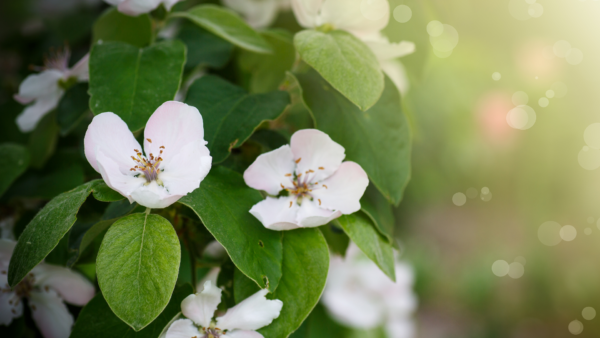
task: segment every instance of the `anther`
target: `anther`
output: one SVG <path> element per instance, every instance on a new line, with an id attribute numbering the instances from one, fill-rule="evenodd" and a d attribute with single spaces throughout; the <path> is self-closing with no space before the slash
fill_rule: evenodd
<path id="1" fill-rule="evenodd" d="M 284 185 L 280 183 L 281 188 L 284 189 L 285 189 Z"/>
<path id="2" fill-rule="evenodd" d="M 165 146 L 160 146 L 159 149 L 165 149 Z"/>
<path id="3" fill-rule="evenodd" d="M 322 167 L 318 167 L 319 170 L 323 170 L 326 168 Z"/>
<path id="4" fill-rule="evenodd" d="M 309 173 L 313 173 L 315 172 L 311 169 L 309 169 L 308 171 Z"/>
<path id="5" fill-rule="evenodd" d="M 149 138 L 145 139 L 150 143 L 152 143 L 152 140 Z"/>
<path id="6" fill-rule="evenodd" d="M 293 175 L 291 173 L 288 173 L 283 176 L 290 177 Z"/>
<path id="7" fill-rule="evenodd" d="M 328 189 L 327 185 L 323 184 L 322 186 L 326 188 L 327 189 Z"/>
<path id="8" fill-rule="evenodd" d="M 293 204 L 293 203 L 291 200 L 290 203 L 289 208 L 291 208 Z"/>
<path id="9" fill-rule="evenodd" d="M 302 158 L 300 158 L 294 161 L 296 162 L 294 163 L 298 164 L 300 162 Z"/>
<path id="10" fill-rule="evenodd" d="M 321 200 L 319 199 L 318 198 L 319 206 L 321 205 Z"/>

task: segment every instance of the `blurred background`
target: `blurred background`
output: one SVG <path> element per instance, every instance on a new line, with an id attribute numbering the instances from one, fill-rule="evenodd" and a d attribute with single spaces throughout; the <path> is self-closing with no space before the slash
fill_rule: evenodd
<path id="1" fill-rule="evenodd" d="M 408 40 L 416 43 L 416 52 L 402 59 L 410 85 L 402 99 L 413 130 L 412 177 L 400 206 L 395 211 L 402 259 L 413 265 L 419 307 L 414 317 L 418 337 L 432 338 L 553 337 L 596 337 L 600 335 L 600 263 L 600 209 L 600 123 L 600 61 L 600 1 L 582 0 L 508 0 L 490 1 L 466 0 L 390 0 L 391 18 L 385 32 L 392 41 Z M 12 99 L 21 81 L 31 72 L 30 65 L 42 65 L 44 52 L 69 43 L 74 61 L 88 52 L 92 23 L 107 5 L 97 0 L 25 0 L 0 2 L 0 142 L 28 140 L 17 131 L 13 118 L 24 108 Z M 50 189 L 49 196 L 65 189 L 54 185 L 62 179 L 58 177 L 39 182 L 34 175 L 23 183 Z M 55 142 L 76 147 L 79 141 L 76 133 Z M 72 163 L 59 158 L 70 159 L 68 151 L 52 163 L 49 170 Z M 277 24 L 294 27 L 292 14 L 281 14 Z M 78 177 L 90 170 L 84 160 Z"/>

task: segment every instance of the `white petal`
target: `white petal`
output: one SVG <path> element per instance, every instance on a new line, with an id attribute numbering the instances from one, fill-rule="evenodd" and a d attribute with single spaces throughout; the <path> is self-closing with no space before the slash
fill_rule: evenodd
<path id="1" fill-rule="evenodd" d="M 15 241 L 4 239 L 0 239 L 0 267 L 3 267 L 3 265 L 6 264 L 4 267 L 6 267 L 7 268 L 13 252 L 17 242 Z"/>
<path id="2" fill-rule="evenodd" d="M 194 325 L 192 321 L 188 319 L 179 319 L 172 323 L 166 333 L 166 338 L 185 338 L 197 337 L 199 338 L 204 336 L 199 332 L 198 328 Z"/>
<path id="3" fill-rule="evenodd" d="M 146 179 L 142 177 L 136 177 L 129 170 L 125 169 L 123 163 L 119 164 L 112 158 L 105 155 L 104 151 L 98 149 L 96 158 L 96 162 L 98 166 L 98 171 L 101 175 L 107 185 L 129 199 L 130 203 L 133 203 L 132 193 L 146 183 Z"/>
<path id="4" fill-rule="evenodd" d="M 131 192 L 131 198 L 139 204 L 148 208 L 165 208 L 169 206 L 178 200 L 184 195 L 173 195 L 168 192 L 164 187 L 158 185 L 157 181 L 153 181 L 148 184 L 143 184 Z"/>
<path id="5" fill-rule="evenodd" d="M 342 215 L 341 211 L 334 211 L 322 208 L 318 206 L 318 201 L 313 201 L 307 199 L 303 200 L 298 213 L 297 218 L 297 222 L 303 227 L 317 227 L 326 224 Z"/>
<path id="6" fill-rule="evenodd" d="M 350 214 L 360 210 L 360 199 L 363 195 L 369 183 L 368 176 L 361 166 L 354 162 L 345 161 L 334 174 L 322 182 L 320 182 L 321 188 L 312 190 L 311 194 L 316 200 L 320 199 L 322 207 L 334 210 L 338 210 L 345 214 Z"/>
<path id="7" fill-rule="evenodd" d="M 398 60 L 388 60 L 386 61 L 380 61 L 380 65 L 383 71 L 392 81 L 402 96 L 406 94 L 409 88 L 409 81 L 404 67 L 402 63 Z"/>
<path id="8" fill-rule="evenodd" d="M 69 76 L 73 76 L 77 78 L 79 81 L 83 81 L 84 82 L 89 80 L 89 53 L 88 53 L 77 62 L 69 71 Z"/>
<path id="9" fill-rule="evenodd" d="M 335 29 L 345 30 L 359 37 L 371 35 L 380 31 L 387 26 L 389 19 L 389 4 L 387 0 L 371 0 L 367 1 L 359 0 L 326 0 L 323 4 L 321 11 L 321 20 L 325 23 L 332 24 Z"/>
<path id="10" fill-rule="evenodd" d="M 160 0 L 125 0 L 118 5 L 118 10 L 123 13 L 132 16 L 136 16 L 142 14 L 147 13 L 157 8 L 160 3 Z"/>
<path id="11" fill-rule="evenodd" d="M 331 175 L 337 170 L 345 157 L 345 151 L 343 147 L 334 141 L 326 134 L 321 131 L 314 129 L 306 129 L 298 131 L 291 136 L 291 148 L 293 155 L 293 159 L 297 161 L 296 174 L 309 175 L 310 182 L 319 182 Z M 310 169 L 315 172 L 307 173 Z M 305 178 L 301 177 L 301 181 Z"/>
<path id="12" fill-rule="evenodd" d="M 32 291 L 29 300 L 29 304 L 32 311 L 33 319 L 45 338 L 68 338 L 74 321 L 65 304 L 55 291 L 51 289 L 48 291 Z"/>
<path id="13" fill-rule="evenodd" d="M 291 148 L 287 144 L 278 149 L 262 154 L 248 167 L 244 173 L 244 179 L 247 185 L 255 189 L 265 191 L 271 195 L 276 195 L 283 189 L 282 185 L 286 187 L 293 187 L 292 183 L 293 179 L 291 175 L 293 173 L 295 165 Z"/>
<path id="14" fill-rule="evenodd" d="M 251 208 L 250 213 L 254 216 L 267 228 L 273 230 L 289 230 L 298 228 L 297 215 L 300 208 L 292 197 L 281 197 L 277 198 L 267 197 L 266 199 L 256 204 Z"/>
<path id="15" fill-rule="evenodd" d="M 58 85 L 58 81 L 63 78 L 63 72 L 53 69 L 46 70 L 38 74 L 29 75 L 19 86 L 19 97 L 30 99 L 35 99 L 50 96 L 55 96 L 60 91 L 60 87 Z"/>
<path id="16" fill-rule="evenodd" d="M 95 289 L 92 283 L 80 274 L 73 271 L 65 267 L 41 263 L 33 271 L 35 278 L 35 285 L 43 288 L 47 286 L 56 291 L 60 297 L 69 303 L 80 306 L 87 304 L 93 297 L 95 293 Z"/>
<path id="17" fill-rule="evenodd" d="M 35 129 L 40 120 L 49 112 L 56 108 L 64 92 L 63 90 L 58 90 L 57 92 L 37 99 L 32 105 L 27 106 L 23 112 L 17 117 L 16 122 L 19 128 L 23 132 L 29 132 Z"/>
<path id="18" fill-rule="evenodd" d="M 295 15 L 296 19 L 301 26 L 307 28 L 314 28 L 321 25 L 319 14 L 324 0 L 291 0 L 291 6 Z"/>
<path id="19" fill-rule="evenodd" d="M 264 338 L 264 336 L 258 332 L 256 331 L 238 330 L 235 330 L 231 331 L 226 333 L 228 334 L 220 336 L 223 338 Z"/>
<path id="20" fill-rule="evenodd" d="M 278 317 L 284 303 L 279 300 L 269 300 L 265 298 L 268 291 L 267 289 L 262 289 L 228 310 L 224 316 L 217 318 L 217 327 L 227 330 L 248 330 L 253 331 L 268 325 L 276 318 Z"/>
<path id="21" fill-rule="evenodd" d="M 125 0 L 105 0 L 103 1 L 111 5 L 116 6 L 120 4 L 120 3 L 124 1 Z"/>
<path id="22" fill-rule="evenodd" d="M 385 326 L 387 335 L 390 338 L 412 338 L 416 336 L 415 331 L 415 325 L 413 321 L 408 318 L 393 318 L 389 319 Z"/>
<path id="23" fill-rule="evenodd" d="M 162 2 L 165 6 L 165 8 L 169 11 L 171 10 L 172 6 L 176 4 L 178 2 L 183 0 L 162 0 Z"/>
<path id="24" fill-rule="evenodd" d="M 208 148 L 202 143 L 194 142 L 186 145 L 180 149 L 178 153 L 167 162 L 159 166 L 162 170 L 157 177 L 164 183 L 164 186 L 170 194 L 183 196 L 199 187 L 201 182 L 206 176 L 211 168 L 212 158 L 209 154 Z"/>
<path id="25" fill-rule="evenodd" d="M 281 0 L 223 0 L 223 3 L 230 8 L 242 15 L 250 26 L 256 28 L 261 28 L 269 26 L 275 19 L 279 8 L 278 3 Z"/>
<path id="26" fill-rule="evenodd" d="M 0 325 L 10 325 L 13 319 L 21 316 L 23 311 L 23 303 L 19 297 L 13 292 L 8 292 L 0 291 Z M 0 282 L 0 287 L 4 288 L 8 288 L 6 276 L 3 276 L 4 280 Z"/>
<path id="27" fill-rule="evenodd" d="M 183 314 L 188 318 L 198 325 L 205 327 L 209 326 L 212 318 L 221 300 L 221 289 L 211 284 L 211 281 L 206 281 L 202 292 L 190 295 L 183 300 L 181 306 Z"/>
<path id="28" fill-rule="evenodd" d="M 364 42 L 371 50 L 378 60 L 383 61 L 399 58 L 410 54 L 414 53 L 415 49 L 415 43 L 407 41 L 402 41 L 398 43 L 392 43 L 386 38 L 381 35 L 374 39 L 365 39 Z"/>

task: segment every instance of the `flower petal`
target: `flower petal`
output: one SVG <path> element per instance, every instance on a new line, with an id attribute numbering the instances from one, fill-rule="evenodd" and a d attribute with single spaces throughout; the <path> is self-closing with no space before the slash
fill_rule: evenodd
<path id="1" fill-rule="evenodd" d="M 54 290 L 67 302 L 75 305 L 82 306 L 88 303 L 93 297 L 95 293 L 95 289 L 92 283 L 80 274 L 73 271 L 65 267 L 42 263 L 35 267 L 33 271 L 35 278 L 35 284 L 43 288 L 47 286 Z"/>
<path id="2" fill-rule="evenodd" d="M 131 192 L 131 198 L 139 204 L 148 208 L 165 208 L 169 206 L 178 200 L 184 195 L 173 195 L 168 192 L 164 187 L 158 185 L 157 181 L 153 181 L 148 184 L 142 184 L 137 188 Z"/>
<path id="3" fill-rule="evenodd" d="M 354 162 L 350 161 L 345 161 L 334 174 L 321 183 L 321 188 L 315 189 L 311 193 L 316 200 L 320 199 L 322 207 L 334 210 L 338 210 L 345 214 L 350 214 L 361 209 L 360 203 L 360 199 L 363 195 L 368 185 L 369 181 L 368 176 L 361 166 Z"/>
<path id="4" fill-rule="evenodd" d="M 209 149 L 203 144 L 198 142 L 194 142 L 186 145 L 179 150 L 179 152 L 166 163 L 160 166 L 162 170 L 158 177 L 163 183 L 169 194 L 178 195 L 186 195 L 199 187 L 201 182 L 206 176 L 211 168 L 212 158 L 209 154 Z"/>
<path id="5" fill-rule="evenodd" d="M 391 318 L 386 322 L 385 327 L 388 338 L 411 338 L 416 336 L 415 323 L 409 318 Z"/>
<path id="6" fill-rule="evenodd" d="M 134 201 L 132 194 L 135 190 L 142 186 L 146 183 L 146 179 L 142 177 L 135 177 L 134 174 L 126 170 L 111 158 L 105 155 L 104 151 L 98 150 L 96 158 L 97 159 L 98 171 L 101 175 L 107 185 L 129 199 L 130 203 Z"/>
<path id="7" fill-rule="evenodd" d="M 0 325 L 10 325 L 13 319 L 21 316 L 23 312 L 23 303 L 17 295 L 13 292 L 8 292 L 0 291 Z M 1 275 L 0 280 L 1 278 L 0 285 L 3 288 L 9 288 L 7 281 L 6 275 Z"/>
<path id="8" fill-rule="evenodd" d="M 279 5 L 280 0 L 223 0 L 224 4 L 228 7 L 241 14 L 249 25 L 254 28 L 261 28 L 269 26 L 275 19 L 278 13 Z"/>
<path id="9" fill-rule="evenodd" d="M 50 96 L 56 96 L 61 90 L 58 85 L 58 81 L 63 78 L 63 72 L 53 69 L 49 69 L 37 74 L 30 75 L 20 84 L 18 96 L 25 99 L 35 99 Z"/>
<path id="10" fill-rule="evenodd" d="M 49 112 L 56 108 L 64 92 L 63 90 L 58 90 L 56 93 L 36 99 L 35 103 L 26 107 L 24 111 L 17 117 L 16 122 L 21 132 L 29 132 L 35 129 L 40 120 Z"/>
<path id="11" fill-rule="evenodd" d="M 300 207 L 297 217 L 297 222 L 303 227 L 317 227 L 326 224 L 342 215 L 341 211 L 334 211 L 322 208 L 318 204 L 318 200 L 317 202 L 306 199 L 304 199 Z"/>
<path id="12" fill-rule="evenodd" d="M 54 290 L 50 289 L 49 291 L 32 291 L 29 298 L 29 305 L 32 310 L 32 315 L 35 322 L 45 338 L 68 338 L 74 321 L 66 306 L 62 300 Z"/>
<path id="13" fill-rule="evenodd" d="M 168 11 L 170 11 L 173 5 L 174 5 L 178 2 L 183 0 L 162 0 L 162 2 L 167 10 Z"/>
<path id="14" fill-rule="evenodd" d="M 382 61 L 394 59 L 408 55 L 414 53 L 415 49 L 415 43 L 407 41 L 402 41 L 398 43 L 392 43 L 385 37 L 379 34 L 373 38 L 365 39 L 363 40 L 365 44 L 369 47 L 378 60 Z"/>
<path id="15" fill-rule="evenodd" d="M 382 70 L 392 81 L 402 96 L 406 94 L 409 88 L 409 81 L 404 67 L 402 63 L 398 60 L 388 60 L 386 61 L 380 61 L 380 65 Z"/>
<path id="16" fill-rule="evenodd" d="M 118 10 L 123 13 L 132 16 L 136 16 L 145 13 L 147 13 L 157 8 L 160 3 L 160 0 L 125 0 L 118 5 Z"/>
<path id="17" fill-rule="evenodd" d="M 269 300 L 265 298 L 268 291 L 267 289 L 262 289 L 228 310 L 224 316 L 217 318 L 217 327 L 227 330 L 256 330 L 270 324 L 274 319 L 278 317 L 284 303 L 279 300 Z"/>
<path id="18" fill-rule="evenodd" d="M 264 338 L 264 336 L 258 332 L 256 331 L 238 330 L 235 330 L 228 332 L 224 335 L 220 336 L 223 338 Z"/>
<path id="19" fill-rule="evenodd" d="M 321 11 L 321 19 L 324 23 L 328 23 L 333 25 L 335 29 L 345 30 L 359 37 L 368 36 L 378 32 L 387 26 L 389 19 L 389 4 L 387 0 L 372 0 L 368 1 L 360 0 L 326 0 L 323 4 Z"/>
<path id="20" fill-rule="evenodd" d="M 315 129 L 306 129 L 298 131 L 291 136 L 291 148 L 293 155 L 293 159 L 297 162 L 296 171 L 297 175 L 309 175 L 310 182 L 319 182 L 331 175 L 337 170 L 345 157 L 345 151 L 343 147 L 331 139 L 327 134 Z"/>
<path id="21" fill-rule="evenodd" d="M 15 241 L 4 239 L 0 239 L 0 267 L 4 268 L 8 268 L 8 264 L 10 260 L 17 242 Z"/>
<path id="22" fill-rule="evenodd" d="M 251 208 L 250 213 L 254 216 L 267 228 L 273 230 L 289 230 L 298 228 L 297 215 L 300 208 L 292 197 L 281 197 L 277 198 L 267 197 L 266 199 L 256 204 Z"/>
<path id="23" fill-rule="evenodd" d="M 291 5 L 296 19 L 301 26 L 307 28 L 314 28 L 321 25 L 319 14 L 324 0 L 292 0 Z"/>
<path id="24" fill-rule="evenodd" d="M 247 185 L 255 189 L 265 191 L 271 195 L 276 195 L 283 189 L 282 185 L 286 187 L 293 187 L 292 183 L 293 177 L 291 176 L 294 170 L 295 164 L 293 160 L 293 155 L 290 146 L 284 145 L 278 149 L 262 154 L 248 167 L 244 173 L 244 179 Z"/>
<path id="25" fill-rule="evenodd" d="M 77 62 L 69 71 L 69 76 L 73 76 L 75 77 L 80 81 L 88 81 L 89 79 L 89 53 L 88 53 Z"/>
<path id="26" fill-rule="evenodd" d="M 196 324 L 207 328 L 210 324 L 215 311 L 216 311 L 217 307 L 221 300 L 221 289 L 212 285 L 211 281 L 206 281 L 202 292 L 190 295 L 183 300 L 181 306 L 183 315 L 192 320 Z"/>
<path id="27" fill-rule="evenodd" d="M 192 321 L 188 319 L 179 319 L 172 323 L 166 333 L 166 338 L 185 338 L 197 337 L 199 338 L 204 336 L 199 332 L 198 328 L 194 325 Z"/>

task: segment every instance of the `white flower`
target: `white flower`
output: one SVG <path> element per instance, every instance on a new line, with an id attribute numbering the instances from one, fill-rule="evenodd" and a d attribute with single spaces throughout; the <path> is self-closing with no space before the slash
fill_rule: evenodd
<path id="1" fill-rule="evenodd" d="M 86 82 L 89 78 L 88 64 L 89 54 L 86 54 L 72 69 L 68 68 L 68 63 L 70 56 L 69 48 L 65 48 L 64 51 L 59 51 L 54 55 L 46 59 L 44 67 L 36 68 L 43 71 L 38 74 L 29 75 L 20 85 L 18 94 L 14 95 L 15 100 L 23 104 L 28 104 L 32 102 L 34 103 L 26 107 L 24 111 L 17 117 L 16 121 L 19 128 L 22 132 L 28 132 L 33 130 L 41 119 L 48 113 L 56 108 L 65 91 L 64 86 L 73 82 Z"/>
<path id="2" fill-rule="evenodd" d="M 123 13 L 132 16 L 138 16 L 138 15 L 150 12 L 157 8 L 162 3 L 169 12 L 173 5 L 182 0 L 103 0 L 107 3 L 114 6 L 117 6 L 118 10 Z"/>
<path id="3" fill-rule="evenodd" d="M 273 151 L 260 155 L 244 174 L 245 183 L 255 189 L 264 191 L 271 195 L 276 196 L 284 189 L 289 196 L 269 197 L 253 206 L 250 212 L 267 228 L 275 230 L 287 230 L 302 227 L 314 227 L 326 224 L 344 214 L 350 214 L 360 210 L 360 199 L 369 183 L 367 175 L 360 165 L 352 161 L 341 162 L 345 157 L 345 149 L 326 134 L 316 129 L 306 129 L 295 132 L 291 139 L 291 145 L 285 145 Z"/>
<path id="4" fill-rule="evenodd" d="M 256 330 L 268 325 L 279 316 L 283 303 L 279 300 L 268 300 L 264 297 L 269 291 L 264 288 L 228 310 L 223 316 L 216 318 L 216 322 L 212 320 L 217 307 L 221 300 L 221 289 L 212 285 L 211 281 L 206 281 L 202 292 L 190 295 L 183 300 L 181 305 L 182 314 L 189 319 L 179 319 L 172 323 L 166 333 L 166 338 L 191 338 L 195 337 L 228 338 L 263 338 Z"/>
<path id="5" fill-rule="evenodd" d="M 336 320 L 350 327 L 362 329 L 371 329 L 383 325 L 385 326 L 389 338 L 409 338 L 414 336 L 414 329 L 411 317 L 417 306 L 417 300 L 412 290 L 413 274 L 411 267 L 407 263 L 397 262 L 395 266 L 396 274 L 396 283 L 393 282 L 352 243 L 344 259 L 338 256 L 332 256 L 327 284 L 322 299 L 323 303 Z"/>
<path id="6" fill-rule="evenodd" d="M 23 298 L 27 298 L 35 322 L 45 338 L 65 338 L 69 337 L 74 320 L 63 301 L 83 307 L 95 294 L 94 286 L 82 276 L 64 267 L 57 266 L 41 263 L 37 266 L 16 286 L 12 289 L 8 286 L 7 277 L 8 267 L 16 242 L 0 239 L 0 325 L 9 325 L 13 319 L 21 316 L 23 312 Z"/>
<path id="7" fill-rule="evenodd" d="M 149 208 L 165 208 L 199 187 L 200 183 L 209 172 L 212 160 L 204 138 L 203 122 L 202 117 L 196 108 L 177 101 L 168 101 L 159 107 L 148 120 L 144 133 L 144 148 L 146 156 L 142 154 L 140 146 L 124 121 L 118 116 L 109 112 L 95 116 L 88 128 L 84 141 L 86 157 L 93 168 L 100 173 L 107 185 L 129 199 Z"/>
<path id="8" fill-rule="evenodd" d="M 371 50 L 377 58 L 383 71 L 387 74 L 402 93 L 408 89 L 408 81 L 402 65 L 397 58 L 413 53 L 415 49 L 414 43 L 406 41 L 392 43 L 379 32 L 388 25 L 390 10 L 388 0 L 291 0 L 295 15 L 300 25 L 306 28 L 316 28 L 327 25 L 329 29 L 344 30 L 354 35 L 365 43 Z"/>
<path id="9" fill-rule="evenodd" d="M 288 10 L 290 7 L 290 0 L 223 0 L 224 4 L 242 15 L 250 26 L 256 28 L 261 28 L 269 26 L 276 18 L 279 11 Z"/>

